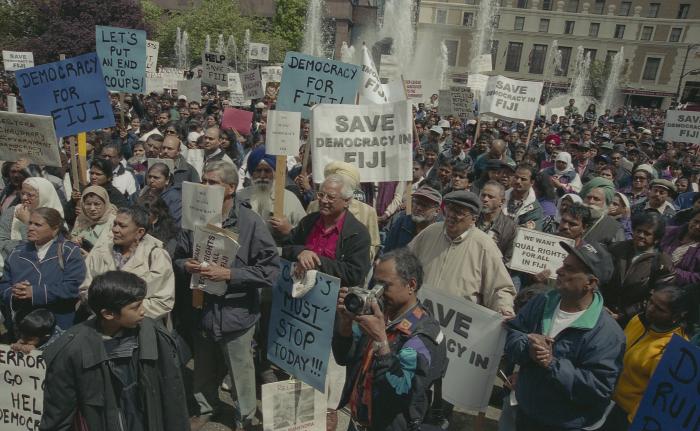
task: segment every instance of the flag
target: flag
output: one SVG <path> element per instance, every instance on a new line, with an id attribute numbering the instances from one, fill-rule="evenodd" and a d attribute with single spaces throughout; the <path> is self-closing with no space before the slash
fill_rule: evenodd
<path id="1" fill-rule="evenodd" d="M 365 45 L 363 45 L 362 50 L 363 60 L 361 68 L 361 82 L 359 98 L 360 104 L 382 104 L 390 102 L 389 97 L 388 90 L 386 86 L 382 84 L 373 61 L 370 55 L 369 51 Z"/>

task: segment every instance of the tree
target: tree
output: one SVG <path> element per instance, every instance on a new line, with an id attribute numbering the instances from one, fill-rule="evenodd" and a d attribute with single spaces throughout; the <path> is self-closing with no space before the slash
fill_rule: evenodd
<path id="1" fill-rule="evenodd" d="M 610 68 L 608 63 L 599 60 L 591 61 L 589 72 L 589 84 L 591 95 L 596 99 L 601 100 L 607 84 L 607 79 L 610 73 Z"/>
<path id="2" fill-rule="evenodd" d="M 304 32 L 305 18 L 308 4 L 308 0 L 277 0 L 276 11 L 273 21 L 274 31 L 288 43 L 293 50 L 298 50 L 301 45 Z"/>

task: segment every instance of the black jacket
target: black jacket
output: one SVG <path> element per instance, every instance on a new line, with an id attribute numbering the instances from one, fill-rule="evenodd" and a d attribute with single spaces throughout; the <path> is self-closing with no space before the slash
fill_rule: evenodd
<path id="1" fill-rule="evenodd" d="M 96 320 L 92 319 L 71 328 L 49 346 L 44 354 L 47 367 L 45 385 L 43 413 L 39 430 L 45 431 L 73 431 L 74 416 L 79 411 L 90 431 L 126 431 L 122 423 L 101 333 L 97 331 Z M 138 329 L 138 392 L 144 411 L 145 428 L 151 431 L 185 431 L 190 429 L 183 381 L 181 375 L 175 342 L 162 325 L 146 317 Z"/>
<path id="2" fill-rule="evenodd" d="M 320 256 L 321 264 L 320 271 L 329 275 L 340 278 L 342 286 L 357 286 L 362 285 L 371 265 L 370 258 L 370 237 L 367 228 L 354 217 L 350 212 L 346 211 L 345 219 L 336 248 L 336 259 L 330 259 Z M 296 261 L 297 256 L 304 250 L 306 241 L 320 215 L 320 211 L 306 215 L 282 242 L 283 247 L 282 257 L 291 261 Z"/>

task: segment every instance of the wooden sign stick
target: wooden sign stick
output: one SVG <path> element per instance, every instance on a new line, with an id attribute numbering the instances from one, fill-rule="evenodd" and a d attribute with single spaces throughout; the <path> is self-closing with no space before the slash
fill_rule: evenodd
<path id="1" fill-rule="evenodd" d="M 284 201 L 286 178 L 286 170 L 287 156 L 283 155 L 276 155 L 276 161 L 274 195 L 274 208 L 273 213 L 275 217 L 279 218 L 284 216 Z"/>

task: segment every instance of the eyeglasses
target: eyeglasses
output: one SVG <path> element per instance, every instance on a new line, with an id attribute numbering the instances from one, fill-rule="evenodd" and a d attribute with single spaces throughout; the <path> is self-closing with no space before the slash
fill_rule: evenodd
<path id="1" fill-rule="evenodd" d="M 316 196 L 319 202 L 327 201 L 331 203 L 339 199 L 339 196 L 335 195 L 331 195 L 324 192 L 318 192 L 317 191 Z"/>
<path id="2" fill-rule="evenodd" d="M 633 181 L 646 181 L 647 179 L 646 177 L 640 176 L 634 176 L 633 179 Z"/>

